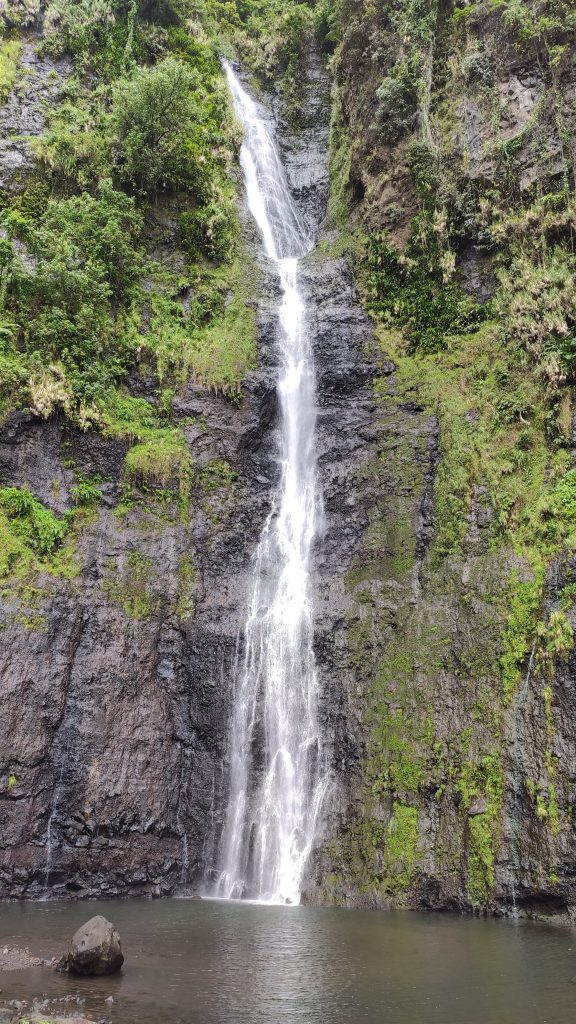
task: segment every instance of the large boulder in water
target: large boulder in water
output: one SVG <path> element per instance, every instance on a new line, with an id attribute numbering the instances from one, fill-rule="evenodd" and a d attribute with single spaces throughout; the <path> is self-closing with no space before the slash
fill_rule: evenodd
<path id="1" fill-rule="evenodd" d="M 121 946 L 120 936 L 114 925 L 101 915 L 97 915 L 84 924 L 74 935 L 68 953 L 59 961 L 58 970 L 70 973 L 87 976 L 112 974 L 120 970 L 124 961 Z"/>

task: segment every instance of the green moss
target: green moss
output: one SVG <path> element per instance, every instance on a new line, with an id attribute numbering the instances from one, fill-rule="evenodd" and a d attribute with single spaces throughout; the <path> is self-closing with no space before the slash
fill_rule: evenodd
<path id="1" fill-rule="evenodd" d="M 199 579 L 199 573 L 194 556 L 190 555 L 183 555 L 179 563 L 177 576 L 178 580 L 178 595 L 175 607 L 175 613 L 180 620 L 192 620 L 195 614 Z"/>
<path id="2" fill-rule="evenodd" d="M 470 820 L 469 829 L 469 847 L 467 867 L 467 889 L 469 898 L 474 906 L 481 906 L 488 901 L 494 884 L 494 846 L 493 823 L 489 815 L 477 815 Z"/>
<path id="3" fill-rule="evenodd" d="M 165 430 L 157 429 L 150 438 L 133 446 L 126 455 L 126 474 L 128 481 L 138 484 L 146 484 L 163 489 L 170 484 L 176 483 L 180 495 L 186 497 L 190 492 L 192 473 L 192 461 L 184 433 L 174 428 L 166 428 Z"/>
<path id="4" fill-rule="evenodd" d="M 527 781 L 527 788 L 535 804 L 535 813 L 538 820 L 556 837 L 560 832 L 565 818 L 559 804 L 559 795 L 556 783 L 557 773 L 557 759 L 553 749 L 555 735 L 554 704 L 554 690 L 553 686 L 557 661 L 567 659 L 573 650 L 574 642 L 573 629 L 563 610 L 555 610 L 550 615 L 547 621 L 538 623 L 535 632 L 533 666 L 535 679 L 540 681 L 545 723 L 543 777 L 545 781 L 537 783 Z"/>
<path id="5" fill-rule="evenodd" d="M 502 635 L 503 651 L 500 661 L 505 698 L 509 702 L 522 680 L 522 674 L 526 668 L 531 648 L 535 640 L 536 628 L 539 619 L 542 600 L 542 576 L 535 580 L 526 582 L 520 581 L 516 573 L 513 573 L 510 585 L 510 595 L 509 602 L 510 612 Z"/>
<path id="6" fill-rule="evenodd" d="M 156 568 L 150 558 L 136 551 L 132 551 L 125 557 L 120 557 L 115 564 L 111 564 L 104 586 L 108 599 L 122 609 L 125 615 L 136 620 L 148 619 L 158 612 L 160 607 L 160 600 L 155 591 L 154 585 L 157 578 Z"/>
<path id="7" fill-rule="evenodd" d="M 209 494 L 224 488 L 229 488 L 233 481 L 237 479 L 238 475 L 227 461 L 223 459 L 217 459 L 211 461 L 199 470 L 198 475 L 198 483 L 203 494 Z"/>
<path id="8" fill-rule="evenodd" d="M 494 885 L 494 870 L 495 852 L 498 847 L 504 786 L 504 774 L 499 754 L 493 753 L 484 756 L 479 762 L 471 760 L 463 764 L 456 788 L 462 799 L 462 812 L 469 815 L 468 826 L 467 888 L 469 897 L 473 905 L 478 906 L 484 905 L 489 899 Z M 477 814 L 473 803 L 479 801 L 486 808 Z"/>
<path id="9" fill-rule="evenodd" d="M 392 805 L 387 824 L 366 816 L 362 821 L 350 824 L 338 844 L 333 847 L 330 854 L 333 863 L 341 862 L 344 877 L 352 876 L 360 891 L 372 897 L 404 903 L 419 867 L 418 841 L 419 837 L 419 813 L 417 808 L 396 800 Z M 323 879 L 323 883 L 330 891 L 330 898 L 334 899 L 343 883 L 343 875 L 332 872 Z"/>
<path id="10" fill-rule="evenodd" d="M 13 487 L 0 488 L 0 516 L 3 521 L 4 541 L 0 564 L 0 574 L 6 575 L 13 569 L 16 562 L 22 563 L 26 566 L 38 558 L 44 559 L 52 555 L 56 548 L 64 539 L 68 526 L 66 521 L 57 517 L 32 495 L 30 491 Z"/>
<path id="11" fill-rule="evenodd" d="M 352 144 L 350 136 L 345 124 L 338 92 L 335 87 L 332 106 L 330 129 L 329 165 L 330 179 L 330 189 L 328 211 L 329 221 L 333 224 L 340 227 L 345 226 L 352 201 L 350 181 L 352 154 L 351 150 Z"/>
<path id="12" fill-rule="evenodd" d="M 22 46 L 22 44 L 19 40 L 11 39 L 0 41 L 0 103 L 5 103 L 15 83 Z"/>
<path id="13" fill-rule="evenodd" d="M 76 538 L 87 514 L 82 508 L 58 518 L 26 489 L 0 488 L 0 592 L 6 603 L 3 621 L 17 623 L 30 630 L 44 630 L 46 622 L 42 606 L 47 594 L 53 587 L 56 580 L 70 581 L 78 575 L 80 567 L 76 554 Z"/>
<path id="14" fill-rule="evenodd" d="M 384 886 L 388 892 L 395 893 L 406 890 L 410 883 L 418 860 L 417 849 L 419 830 L 419 813 L 417 808 L 398 802 L 394 802 L 392 812 L 392 816 L 388 825 L 384 849 L 385 853 L 387 879 Z"/>

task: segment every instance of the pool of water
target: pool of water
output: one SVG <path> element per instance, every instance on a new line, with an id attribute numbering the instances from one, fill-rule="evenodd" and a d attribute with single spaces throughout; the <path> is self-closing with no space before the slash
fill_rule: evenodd
<path id="1" fill-rule="evenodd" d="M 5 904 L 0 907 L 0 945 L 25 945 L 40 956 L 60 955 L 74 930 L 93 914 L 102 913 L 115 923 L 121 934 L 126 960 L 122 974 L 106 979 L 69 979 L 43 967 L 0 974 L 1 1000 L 30 999 L 43 994 L 53 999 L 80 992 L 86 1012 L 96 1020 L 105 1017 L 115 1024 L 340 1024 L 575 1024 L 576 1008 L 576 932 L 527 922 L 481 920 L 406 913 L 384 913 L 173 900 L 160 902 L 128 902 Z M 112 994 L 112 1007 L 104 1002 Z"/>

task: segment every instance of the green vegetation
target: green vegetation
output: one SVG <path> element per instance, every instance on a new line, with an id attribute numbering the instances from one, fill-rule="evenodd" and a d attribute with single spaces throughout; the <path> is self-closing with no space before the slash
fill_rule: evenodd
<path id="1" fill-rule="evenodd" d="M 128 439 L 123 511 L 139 502 L 165 505 L 177 499 L 182 516 L 187 514 L 194 474 L 185 434 L 172 416 L 172 399 L 189 379 L 237 400 L 245 373 L 255 366 L 256 338 L 254 307 L 255 272 L 242 245 L 233 165 L 241 142 L 218 55 L 238 49 L 259 74 L 288 65 L 303 42 L 301 17 L 312 18 L 306 5 L 224 4 L 211 0 L 80 0 L 50 0 L 45 11 L 43 49 L 52 56 L 71 55 L 75 71 L 63 86 L 63 101 L 48 113 L 45 133 L 30 143 L 40 167 L 22 177 L 15 190 L 0 196 L 0 416 L 23 407 L 46 419 L 58 414 L 82 429 Z M 6 536 L 2 573 L 44 571 L 73 520 L 53 518 L 27 491 L 17 500 L 6 491 L 0 510 Z M 102 479 L 78 477 L 70 492 L 78 524 L 100 505 Z M 14 81 L 21 43 L 7 39 L 0 50 L 0 100 L 5 99 Z M 138 370 L 152 380 L 147 399 L 130 396 L 126 382 Z M 202 476 L 201 490 L 231 483 L 229 468 Z M 262 64 L 261 38 L 273 22 L 275 40 Z M 124 602 L 138 618 L 148 606 L 139 600 Z M 165 212 L 176 207 L 180 215 L 167 221 Z M 139 574 L 132 565 L 128 576 L 138 582 Z M 158 246 L 170 259 L 154 257 Z"/>
<path id="2" fill-rule="evenodd" d="M 204 0 L 204 9 L 209 19 L 216 23 L 220 39 L 228 49 L 232 46 L 246 64 L 263 80 L 268 82 L 282 78 L 285 83 L 296 83 L 298 71 L 306 51 L 308 41 L 316 29 L 322 34 L 322 23 L 314 21 L 313 4 L 294 0 Z"/>
<path id="3" fill-rule="evenodd" d="M 364 285 L 368 308 L 379 320 L 390 326 L 402 327 L 411 348 L 426 352 L 445 346 L 449 336 L 475 330 L 486 317 L 488 312 L 467 296 L 453 279 L 454 257 L 450 250 L 443 250 L 438 240 L 441 221 L 432 222 L 425 212 L 414 224 L 412 237 L 404 252 L 400 254 L 386 242 L 385 237 L 374 235 L 367 240 L 366 247 Z"/>
<path id="4" fill-rule="evenodd" d="M 3 621 L 16 621 L 28 629 L 44 629 L 44 618 L 39 609 L 46 594 L 55 580 L 73 578 L 79 570 L 74 558 L 76 532 L 81 526 L 86 513 L 81 507 L 59 518 L 26 488 L 4 487 L 0 489 L 0 593 L 10 601 Z"/>
<path id="5" fill-rule="evenodd" d="M 462 811 L 468 815 L 468 859 L 467 868 L 468 874 L 467 885 L 469 898 L 474 906 L 481 906 L 489 900 L 494 883 L 494 860 L 497 847 L 503 795 L 504 778 L 499 754 L 487 754 L 478 761 L 468 761 L 463 764 L 456 786 L 456 791 L 462 798 Z"/>
<path id="6" fill-rule="evenodd" d="M 182 384 L 190 373 L 208 387 L 237 395 L 244 374 L 255 362 L 255 329 L 250 290 L 253 278 L 247 270 L 235 208 L 236 194 L 230 171 L 240 141 L 218 58 L 220 24 L 229 24 L 217 6 L 185 2 L 153 4 L 101 0 L 97 5 L 54 0 L 47 8 L 45 46 L 52 54 L 71 53 L 77 73 L 67 84 L 64 102 L 50 113 L 46 131 L 33 145 L 46 174 L 23 181 L 23 191 L 5 199 L 0 216 L 5 235 L 0 247 L 0 349 L 2 410 L 26 404 L 45 418 L 58 409 L 85 429 L 102 427 L 112 394 L 137 362 L 152 362 L 161 386 Z M 180 227 L 170 240 L 181 261 L 178 275 L 148 258 L 150 220 L 160 196 L 179 191 Z M 195 295 L 186 309 L 179 297 L 186 288 Z"/>
<path id="7" fill-rule="evenodd" d="M 24 338 L 24 355 L 22 362 L 27 371 L 30 403 L 38 414 L 47 418 L 57 406 L 70 414 L 82 405 L 92 403 L 124 374 L 133 356 L 134 342 L 127 330 L 126 314 L 120 305 L 135 285 L 142 266 L 142 256 L 136 245 L 142 222 L 132 199 L 114 189 L 109 181 L 100 183 L 97 196 L 84 195 L 49 201 L 40 225 L 17 211 L 10 211 L 5 220 L 10 236 L 25 245 L 31 259 L 25 262 L 16 255 L 11 258 L 9 295 L 19 324 L 18 336 L 9 337 L 5 343 L 5 354 L 15 358 Z"/>
<path id="8" fill-rule="evenodd" d="M 238 475 L 232 468 L 229 463 L 222 459 L 217 459 L 206 464 L 200 471 L 198 475 L 199 484 L 201 492 L 205 494 L 209 494 L 222 488 L 228 488 Z"/>
<path id="9" fill-rule="evenodd" d="M 382 139 L 387 144 L 397 143 L 414 125 L 417 117 L 419 93 L 418 86 L 420 68 L 407 58 L 397 63 L 377 91 L 378 105 L 376 119 Z"/>
<path id="10" fill-rule="evenodd" d="M 178 594 L 174 612 L 180 620 L 192 620 L 195 614 L 199 577 L 197 566 L 193 555 L 183 555 L 178 566 Z"/>
<path id="11" fill-rule="evenodd" d="M 491 4 L 501 12 L 505 25 L 513 30 L 523 42 L 534 43 L 542 47 L 547 54 L 557 61 L 563 56 L 564 48 L 569 42 L 571 36 L 576 30 L 576 14 L 571 0 L 540 0 L 529 8 L 520 0 L 490 0 Z"/>
<path id="12" fill-rule="evenodd" d="M 435 837 L 426 841 L 427 868 L 449 890 L 466 886 L 471 907 L 489 906 L 494 886 L 510 734 L 516 735 L 529 705 L 538 756 L 538 780 L 522 779 L 533 803 L 533 828 L 542 830 L 542 850 L 553 850 L 553 837 L 570 826 L 569 786 L 556 762 L 556 671 L 573 647 L 571 620 L 575 590 L 570 559 L 576 543 L 576 478 L 571 462 L 576 325 L 573 166 L 569 96 L 569 56 L 575 16 L 572 3 L 505 0 L 444 6 L 429 0 L 402 0 L 398 3 L 343 0 L 322 10 L 336 80 L 331 139 L 331 212 L 333 226 L 341 227 L 385 362 L 392 359 L 397 371 L 374 382 L 382 426 L 368 470 L 376 499 L 360 553 L 348 580 L 352 603 L 348 635 L 359 680 L 371 679 L 363 717 L 368 729 L 362 809 L 331 853 L 338 870 L 326 882 L 331 893 L 357 887 L 378 899 L 391 890 L 383 867 L 391 841 L 387 828 L 398 802 L 425 814 Z M 529 117 L 518 116 L 513 100 L 502 94 L 502 67 L 516 59 L 533 63 L 539 83 Z M 418 885 L 418 870 L 405 872 L 394 902 L 408 904 Z M 433 479 L 433 531 L 421 526 Z M 454 723 L 435 707 L 439 694 L 456 711 Z M 541 873 L 559 879 L 551 851 Z M 560 595 L 553 589 L 559 566 L 568 573 Z M 467 261 L 472 260 L 475 296 L 471 293 Z"/>
<path id="13" fill-rule="evenodd" d="M 0 103 L 5 103 L 14 85 L 16 79 L 18 64 L 22 46 L 18 40 L 10 39 L 0 40 Z"/>
<path id="14" fill-rule="evenodd" d="M 189 494 L 192 469 L 192 462 L 184 434 L 176 429 L 168 428 L 164 430 L 157 430 L 150 439 L 134 445 L 129 451 L 126 458 L 126 473 L 129 481 L 144 484 L 148 483 L 156 487 L 165 487 L 176 479 L 181 496 Z"/>
<path id="15" fill-rule="evenodd" d="M 158 188 L 192 186 L 197 194 L 209 189 L 206 172 L 199 158 L 203 155 L 203 123 L 207 118 L 199 75 L 185 62 L 171 56 L 152 68 L 136 68 L 129 77 L 118 80 L 114 86 L 112 102 L 112 116 L 117 142 L 116 162 L 119 176 L 145 194 L 152 192 Z"/>
<path id="16" fill-rule="evenodd" d="M 12 487 L 0 488 L 0 506 L 1 514 L 7 522 L 17 548 L 21 545 L 23 549 L 42 557 L 51 555 L 66 533 L 66 523 L 58 518 L 36 499 L 28 490 Z M 4 569 L 8 567 L 11 556 L 11 552 L 5 548 L 2 553 Z"/>
<path id="17" fill-rule="evenodd" d="M 338 89 L 334 89 L 330 128 L 329 162 L 330 182 L 330 191 L 328 203 L 328 213 L 330 221 L 343 230 L 347 220 L 350 202 L 349 192 L 351 168 L 351 137 L 345 125 Z"/>
<path id="18" fill-rule="evenodd" d="M 77 477 L 77 483 L 71 487 L 71 495 L 74 505 L 88 507 L 92 507 L 100 503 L 102 496 L 100 485 L 104 482 L 100 476 L 97 476 L 89 479 L 80 474 Z"/>
<path id="19" fill-rule="evenodd" d="M 108 598 L 122 609 L 125 615 L 136 620 L 145 620 L 157 613 L 160 607 L 160 599 L 156 593 L 154 585 L 157 578 L 157 574 L 151 559 L 138 551 L 130 551 L 126 557 L 120 557 L 117 562 L 111 561 L 108 576 L 105 582 L 105 590 Z"/>
<path id="20" fill-rule="evenodd" d="M 529 664 L 531 651 L 530 643 L 535 634 L 541 611 L 542 578 L 525 582 L 520 581 L 514 573 L 510 582 L 510 610 L 502 638 L 503 646 L 503 653 L 500 660 L 505 697 L 509 701 L 518 688 L 522 679 L 522 674 Z"/>
<path id="21" fill-rule="evenodd" d="M 529 359 L 539 369 L 548 388 L 550 400 L 555 401 L 562 385 L 574 379 L 576 326 L 576 293 L 573 281 L 576 265 L 571 233 L 575 207 L 573 193 L 565 189 L 539 197 L 522 208 L 504 212 L 499 201 L 485 208 L 484 214 L 490 237 L 502 250 L 499 262 L 499 287 L 494 309 L 500 317 L 503 332 L 507 337 L 519 340 Z"/>

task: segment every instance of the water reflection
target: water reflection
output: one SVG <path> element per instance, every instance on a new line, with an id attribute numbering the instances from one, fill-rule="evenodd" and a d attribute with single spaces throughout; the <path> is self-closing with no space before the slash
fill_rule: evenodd
<path id="1" fill-rule="evenodd" d="M 171 901 L 156 903 L 131 901 L 119 903 L 3 905 L 0 915 L 0 944 L 23 944 L 44 955 L 58 954 L 75 928 L 93 913 L 104 913 L 120 927 L 126 954 L 125 972 L 117 978 L 75 981 L 38 969 L 1 975 L 2 999 L 29 998 L 45 993 L 54 999 L 79 991 L 86 1000 L 85 1010 L 97 1020 L 104 1016 L 114 1024 L 384 1024 L 575 1024 L 576 1005 L 574 932 L 526 923 L 459 919 L 447 917 L 292 908 L 210 902 Z M 103 1001 L 111 993 L 115 1000 L 111 1010 Z"/>

